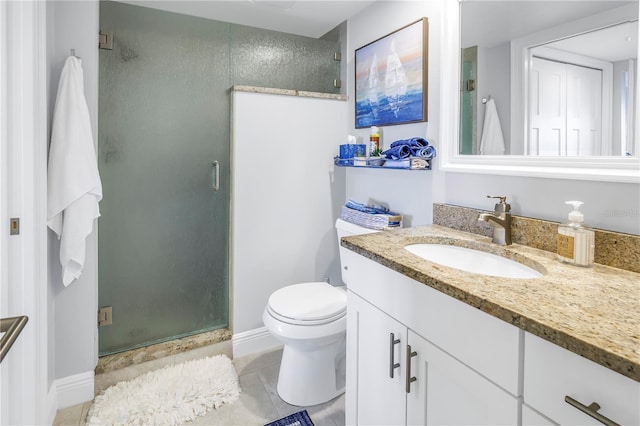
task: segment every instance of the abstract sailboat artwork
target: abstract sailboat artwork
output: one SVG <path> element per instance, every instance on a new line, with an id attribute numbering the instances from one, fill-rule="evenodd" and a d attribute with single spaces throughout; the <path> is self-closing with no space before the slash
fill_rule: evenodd
<path id="1" fill-rule="evenodd" d="M 378 105 L 379 97 L 378 93 L 380 85 L 380 80 L 377 63 L 378 61 L 377 56 L 374 52 L 374 57 L 370 63 L 368 80 L 367 84 L 368 88 L 367 97 L 373 118 L 373 119 L 377 119 L 379 107 Z"/>
<path id="2" fill-rule="evenodd" d="M 427 18 L 423 18 L 384 37 L 355 50 L 355 110 L 355 128 L 363 128 L 373 126 L 392 125 L 423 121 L 427 120 L 427 65 L 428 23 Z"/>
<path id="3" fill-rule="evenodd" d="M 389 109 L 394 115 L 397 119 L 406 99 L 408 83 L 407 74 L 401 61 L 396 51 L 395 44 L 395 40 L 392 40 L 389 54 L 387 57 L 387 63 L 385 75 L 385 93 Z"/>

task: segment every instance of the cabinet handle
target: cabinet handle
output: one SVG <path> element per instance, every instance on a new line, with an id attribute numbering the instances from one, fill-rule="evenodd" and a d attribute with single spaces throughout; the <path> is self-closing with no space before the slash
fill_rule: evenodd
<path id="1" fill-rule="evenodd" d="M 619 424 L 613 421 L 608 418 L 597 412 L 601 408 L 598 403 L 594 402 L 587 406 L 574 399 L 567 395 L 564 400 L 569 404 L 607 426 L 620 426 Z"/>
<path id="2" fill-rule="evenodd" d="M 411 383 L 417 380 L 417 378 L 411 376 L 411 358 L 415 356 L 417 356 L 417 352 L 413 351 L 413 353 L 410 345 L 407 345 L 406 360 L 406 394 L 410 393 L 410 387 Z"/>
<path id="3" fill-rule="evenodd" d="M 394 333 L 390 333 L 390 353 L 389 360 L 390 358 L 389 374 L 390 378 L 394 379 L 394 371 L 395 369 L 400 367 L 400 363 L 395 362 L 395 354 L 394 347 L 395 345 L 400 343 L 400 339 L 395 339 Z"/>

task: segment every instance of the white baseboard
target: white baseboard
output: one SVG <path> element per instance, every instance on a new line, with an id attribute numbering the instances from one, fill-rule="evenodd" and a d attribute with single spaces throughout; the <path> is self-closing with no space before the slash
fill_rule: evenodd
<path id="1" fill-rule="evenodd" d="M 44 412 L 45 419 L 42 423 L 49 425 L 53 425 L 57 411 L 57 404 L 56 385 L 54 381 L 47 393 Z"/>
<path id="2" fill-rule="evenodd" d="M 94 371 L 90 371 L 66 377 L 56 380 L 54 385 L 56 389 L 57 409 L 61 409 L 93 400 L 94 396 Z"/>
<path id="3" fill-rule="evenodd" d="M 268 330 L 266 327 L 263 327 L 245 332 L 234 334 L 232 337 L 233 357 L 236 358 L 277 348 L 282 346 L 282 343 L 277 340 Z"/>

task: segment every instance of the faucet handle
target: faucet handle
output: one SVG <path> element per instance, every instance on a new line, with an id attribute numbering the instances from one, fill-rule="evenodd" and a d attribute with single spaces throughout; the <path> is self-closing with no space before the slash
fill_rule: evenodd
<path id="1" fill-rule="evenodd" d="M 506 202 L 506 196 L 493 196 L 487 195 L 487 198 L 495 198 L 500 200 L 500 202 L 495 204 L 495 208 L 494 206 L 495 211 L 500 212 L 509 212 L 511 208 L 510 204 Z"/>

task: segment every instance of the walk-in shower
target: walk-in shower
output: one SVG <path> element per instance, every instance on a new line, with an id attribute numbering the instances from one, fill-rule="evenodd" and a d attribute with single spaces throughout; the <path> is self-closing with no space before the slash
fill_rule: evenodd
<path id="1" fill-rule="evenodd" d="M 333 83 L 339 76 L 339 62 L 334 60 L 334 53 L 339 50 L 339 41 L 314 39 L 166 12 L 114 2 L 102 2 L 100 9 L 100 31 L 113 33 L 113 50 L 100 50 L 99 129 L 99 165 L 104 192 L 99 223 L 99 307 L 111 307 L 112 323 L 99 329 L 99 352 L 104 355 L 229 326 L 229 222 L 230 184 L 230 88 L 234 85 L 249 85 L 336 93 Z M 277 167 L 277 153 L 269 153 L 267 147 L 256 141 L 256 155 L 271 156 L 271 164 Z"/>

